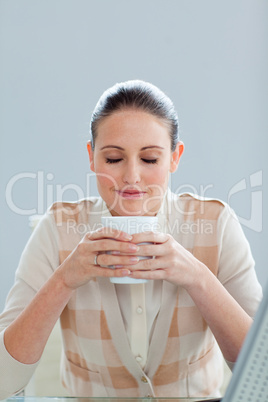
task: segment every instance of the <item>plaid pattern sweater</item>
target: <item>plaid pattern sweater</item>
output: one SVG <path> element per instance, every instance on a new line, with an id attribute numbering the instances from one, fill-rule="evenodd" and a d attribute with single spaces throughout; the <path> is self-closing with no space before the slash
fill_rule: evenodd
<path id="1" fill-rule="evenodd" d="M 107 278 L 95 278 L 77 290 L 66 306 L 60 318 L 63 340 L 62 371 L 62 382 L 72 395 L 102 397 L 142 397 L 146 396 L 175 397 L 217 396 L 222 382 L 222 366 L 218 348 L 212 332 L 185 290 L 165 281 L 162 282 L 162 296 L 161 307 L 155 323 L 152 337 L 149 345 L 147 362 L 144 368 L 139 365 L 132 353 L 117 298 L 114 285 Z M 158 215 L 162 231 L 172 234 L 174 238 L 208 267 L 249 314 L 253 316 L 261 297 L 261 290 L 256 278 L 253 261 L 250 250 L 236 217 L 227 205 L 217 200 L 204 199 L 188 194 L 177 196 L 168 191 Z M 54 249 L 54 256 L 38 254 L 33 236 L 26 248 L 16 276 L 18 289 L 18 282 L 28 283 L 36 291 L 53 271 L 73 250 L 87 231 L 96 229 L 100 224 L 101 216 L 109 214 L 103 201 L 99 198 L 92 198 L 75 203 L 57 203 L 53 205 L 45 218 L 52 221 L 54 239 L 50 239 Z M 5 313 L 0 321 L 0 328 L 7 326 L 8 320 L 12 320 L 12 297 L 10 296 Z M 34 281 L 28 268 L 38 261 L 40 257 L 45 263 L 40 265 L 40 275 L 33 286 Z M 36 231 L 42 234 L 42 221 Z M 58 261 L 51 262 L 55 256 L 58 252 Z M 35 250 L 33 257 L 31 251 Z"/>
<path id="2" fill-rule="evenodd" d="M 61 322 L 65 347 L 65 353 L 63 363 L 63 382 L 74 395 L 101 396 L 199 396 L 216 395 L 222 381 L 222 367 L 213 335 L 191 299 L 185 290 L 164 281 L 162 287 L 162 305 L 159 313 L 151 342 L 146 366 L 143 370 L 132 355 L 119 308 L 113 284 L 106 279 L 98 278 L 77 291 L 66 307 L 61 317 Z M 232 212 L 220 202 L 215 200 L 207 201 L 188 195 L 177 197 L 168 192 L 162 223 L 162 230 L 171 233 L 176 240 L 195 255 L 200 260 L 217 276 L 220 262 L 222 237 L 224 234 L 224 214 Z M 79 205 L 75 204 L 54 205 L 53 210 L 58 227 L 60 242 L 60 256 L 61 262 L 66 258 L 80 239 L 77 230 L 73 230 L 72 237 L 66 235 L 68 226 L 77 227 L 90 219 L 88 230 L 95 228 L 100 218 L 98 211 L 102 210 L 102 200 L 96 199 L 94 203 L 85 201 Z M 228 219 L 236 219 L 233 215 Z"/>

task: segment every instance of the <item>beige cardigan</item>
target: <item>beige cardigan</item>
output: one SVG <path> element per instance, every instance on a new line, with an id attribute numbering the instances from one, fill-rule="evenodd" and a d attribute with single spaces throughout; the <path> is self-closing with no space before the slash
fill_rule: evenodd
<path id="1" fill-rule="evenodd" d="M 162 282 L 162 302 L 150 344 L 146 366 L 142 369 L 132 354 L 119 306 L 114 285 L 106 278 L 96 278 L 78 289 L 68 303 L 60 318 L 62 330 L 64 350 L 62 362 L 62 380 L 71 395 L 82 396 L 136 397 L 151 396 L 165 397 L 210 396 L 217 396 L 222 380 L 222 369 L 214 337 L 192 300 L 185 290 L 165 281 Z M 250 249 L 237 220 L 230 208 L 225 204 L 216 200 L 206 200 L 190 195 L 177 196 L 168 191 L 159 214 L 162 230 L 171 233 L 176 240 L 190 251 L 210 269 L 249 314 L 253 317 L 261 298 L 261 288 L 257 281 Z M 23 255 L 17 274 L 17 281 L 8 302 L 6 311 L 0 320 L 0 327 L 5 328 L 15 315 L 14 304 L 23 282 L 36 292 L 53 271 L 69 254 L 81 239 L 86 231 L 95 229 L 100 225 L 101 215 L 109 214 L 103 201 L 97 197 L 74 203 L 55 203 L 45 218 L 50 221 L 49 227 L 46 231 L 42 230 L 42 222 L 37 229 L 37 237 L 47 243 L 47 248 L 40 244 L 39 249 L 34 248 L 35 240 L 31 239 Z M 6 363 L 20 371 L 21 363 L 12 361 L 4 349 L 4 344 L 0 342 L 0 361 L 3 356 Z M 6 393 L 13 393 L 26 384 L 14 381 L 7 386 Z M 34 372 L 35 365 L 24 365 L 29 371 L 23 381 L 29 381 L 30 366 Z M 38 260 L 38 275 L 32 276 Z M 2 386 L 0 362 L 0 390 Z"/>

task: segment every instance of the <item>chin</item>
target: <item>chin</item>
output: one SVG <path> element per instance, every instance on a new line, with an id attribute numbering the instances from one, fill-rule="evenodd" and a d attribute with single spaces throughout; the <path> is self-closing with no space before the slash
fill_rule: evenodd
<path id="1" fill-rule="evenodd" d="M 127 216 L 144 216 L 142 215 L 154 216 L 156 215 L 160 207 L 160 205 L 154 206 L 154 208 L 148 210 L 143 208 L 143 205 L 131 205 L 133 206 L 124 207 L 126 208 L 118 207 L 113 208 L 109 211 L 111 211 L 112 215 Z"/>
<path id="2" fill-rule="evenodd" d="M 162 199 L 150 199 L 150 197 L 146 197 L 146 199 L 138 200 L 122 200 L 117 197 L 113 197 L 112 199 L 106 201 L 106 205 L 107 205 L 112 215 L 125 216 L 142 216 L 144 215 L 155 216 L 161 207 Z M 102 197 L 104 200 L 106 198 Z"/>

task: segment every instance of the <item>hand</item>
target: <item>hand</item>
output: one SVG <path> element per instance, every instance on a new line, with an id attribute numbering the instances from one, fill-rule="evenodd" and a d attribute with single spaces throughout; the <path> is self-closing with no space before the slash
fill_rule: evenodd
<path id="1" fill-rule="evenodd" d="M 187 250 L 182 246 L 169 234 L 150 232 L 144 232 L 142 233 L 134 234 L 133 237 L 132 242 L 136 244 L 146 242 L 155 243 L 151 244 L 139 245 L 139 249 L 135 255 L 155 257 L 148 259 L 142 259 L 137 263 L 129 268 L 131 271 L 131 277 L 138 279 L 148 279 L 154 280 L 163 279 L 186 288 L 190 288 L 194 283 L 198 277 L 198 271 L 207 267 L 197 259 Z"/>
<path id="2" fill-rule="evenodd" d="M 88 232 L 73 251 L 62 264 L 56 272 L 61 278 L 66 286 L 71 289 L 75 289 L 83 285 L 94 277 L 120 277 L 127 276 L 131 273 L 128 267 L 136 263 L 139 259 L 135 254 L 139 247 L 129 241 L 133 238 L 126 233 L 121 231 L 104 227 L 96 231 Z M 97 256 L 97 265 L 95 265 L 95 257 Z M 105 268 L 111 266 L 116 269 Z M 107 250 L 111 253 L 106 254 Z"/>

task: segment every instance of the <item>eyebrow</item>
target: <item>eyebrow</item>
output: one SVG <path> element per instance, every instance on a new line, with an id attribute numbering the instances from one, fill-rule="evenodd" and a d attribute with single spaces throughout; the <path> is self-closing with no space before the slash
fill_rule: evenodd
<path id="1" fill-rule="evenodd" d="M 103 147 L 102 146 L 101 150 L 109 148 L 115 148 L 120 150 L 124 150 L 125 149 L 119 146 L 113 145 L 108 145 Z M 144 150 L 153 148 L 164 149 L 163 147 L 155 145 L 150 145 L 152 146 L 146 146 L 141 148 L 141 150 Z"/>

